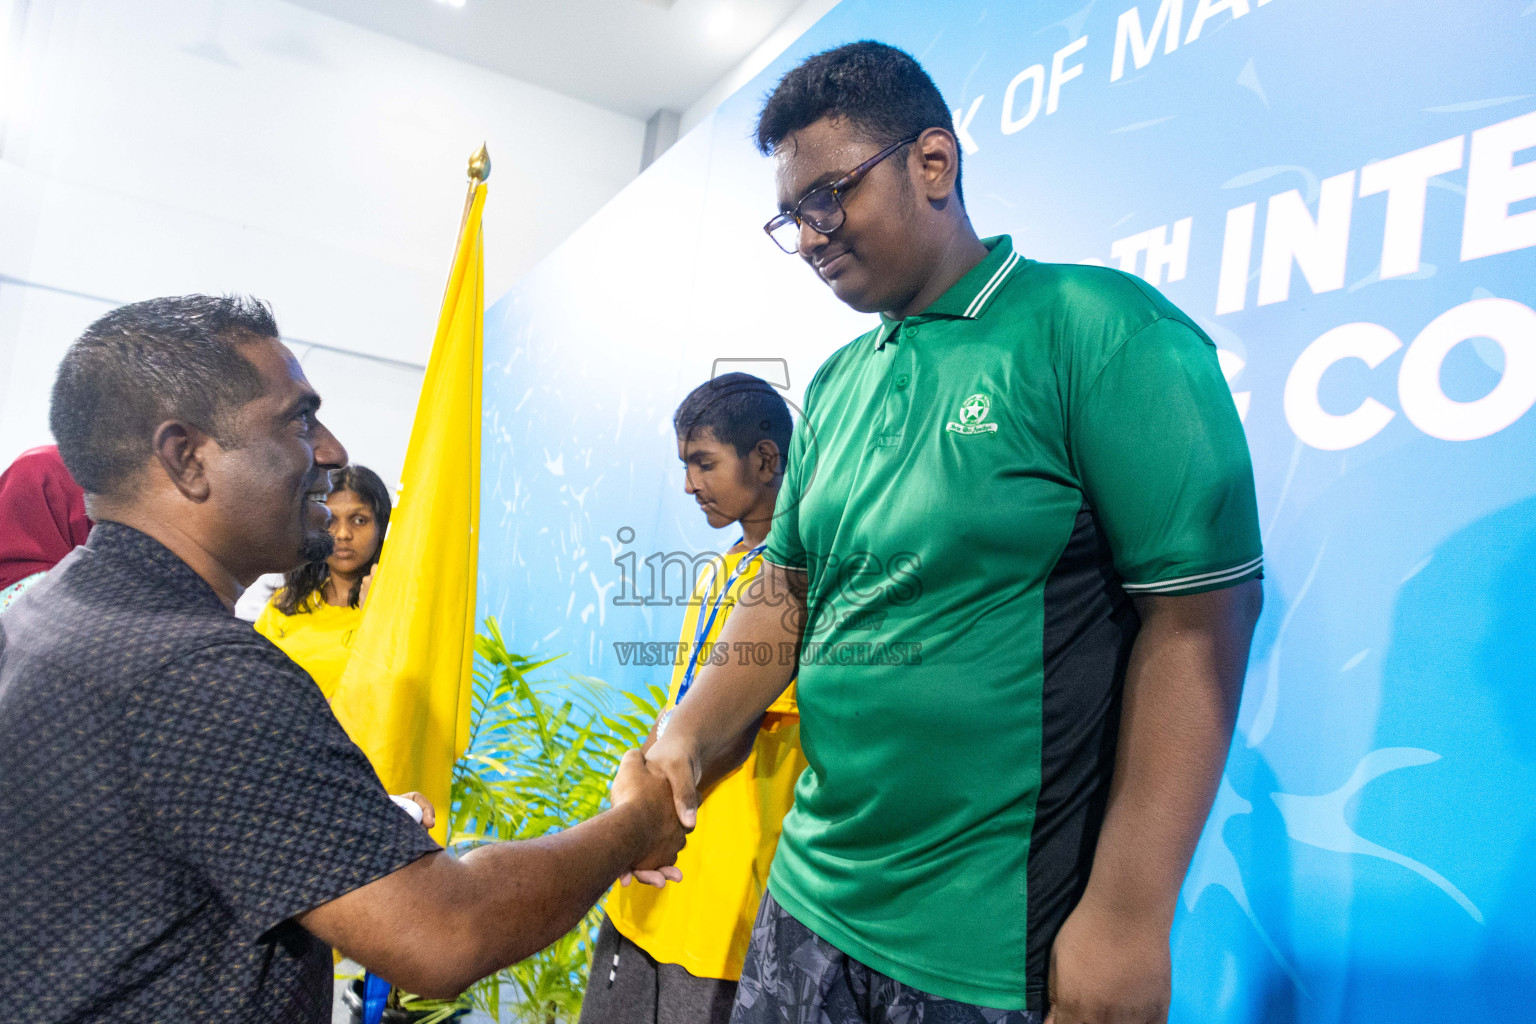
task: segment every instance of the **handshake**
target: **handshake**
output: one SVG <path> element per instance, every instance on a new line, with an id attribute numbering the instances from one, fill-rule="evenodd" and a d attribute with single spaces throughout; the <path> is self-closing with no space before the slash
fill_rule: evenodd
<path id="1" fill-rule="evenodd" d="M 635 881 L 661 888 L 668 882 L 682 882 L 682 873 L 673 865 L 696 823 L 702 762 L 694 748 L 674 733 L 655 740 L 644 748 L 627 752 L 622 758 L 611 789 L 612 805 L 615 811 L 632 808 L 641 825 L 644 853 L 619 880 L 626 886 Z"/>

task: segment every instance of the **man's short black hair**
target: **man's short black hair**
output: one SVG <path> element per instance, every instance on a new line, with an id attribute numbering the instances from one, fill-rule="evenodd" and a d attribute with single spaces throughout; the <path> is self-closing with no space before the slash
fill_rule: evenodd
<path id="1" fill-rule="evenodd" d="M 869 142 L 884 147 L 937 126 L 954 134 L 953 115 L 930 77 L 911 55 L 887 44 L 866 39 L 811 56 L 784 75 L 765 102 L 756 128 L 756 143 L 763 155 L 770 155 L 787 136 L 829 116 L 845 119 Z M 960 181 L 960 156 L 957 149 L 956 197 L 964 204 Z"/>
<path id="2" fill-rule="evenodd" d="M 259 370 L 239 351 L 245 342 L 280 336 L 270 306 L 251 297 L 190 295 L 152 299 L 125 305 L 98 319 L 71 345 L 60 365 L 51 395 L 50 426 L 66 466 L 85 492 L 108 495 L 141 468 L 152 452 L 154 430 L 166 420 L 182 420 L 204 430 L 228 448 L 236 443 L 229 431 L 231 413 L 263 392 Z"/>
<path id="3" fill-rule="evenodd" d="M 708 428 L 719 442 L 732 445 L 739 456 L 745 456 L 763 439 L 770 439 L 777 445 L 781 459 L 781 467 L 786 466 L 793 421 L 786 403 L 777 390 L 767 382 L 751 374 L 733 372 L 720 375 L 694 389 L 681 403 L 674 416 L 674 428 L 679 438 L 691 438 L 697 431 Z"/>

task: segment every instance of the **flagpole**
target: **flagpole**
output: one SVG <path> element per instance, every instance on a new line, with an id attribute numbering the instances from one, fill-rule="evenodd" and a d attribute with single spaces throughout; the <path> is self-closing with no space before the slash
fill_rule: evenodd
<path id="1" fill-rule="evenodd" d="M 467 171 L 469 184 L 463 213 L 461 217 L 460 234 L 461 234 L 473 203 L 476 189 L 487 181 L 492 167 L 486 144 L 483 142 L 481 146 L 469 159 Z"/>
<path id="2" fill-rule="evenodd" d="M 476 196 L 477 189 L 485 184 L 491 172 L 492 166 L 486 143 L 483 141 L 481 146 L 470 156 L 467 167 L 468 187 L 459 230 L 455 237 L 455 252 L 463 237 L 463 233 Z M 445 296 L 447 284 L 451 284 L 452 270 L 450 269 L 449 281 L 445 283 Z"/>
<path id="3" fill-rule="evenodd" d="M 404 461 L 400 497 L 365 613 L 331 704 L 332 712 L 393 792 L 422 791 L 440 811 L 433 835 L 444 842 L 451 817 L 452 769 L 467 734 L 471 698 L 477 574 L 484 299 L 482 220 L 490 162 L 483 145 L 469 162 L 470 196 L 451 263 Z"/>

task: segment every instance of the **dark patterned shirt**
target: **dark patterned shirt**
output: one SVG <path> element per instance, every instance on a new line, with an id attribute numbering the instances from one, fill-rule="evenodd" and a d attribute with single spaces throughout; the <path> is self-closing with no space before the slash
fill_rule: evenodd
<path id="1" fill-rule="evenodd" d="M 389 800 L 367 760 L 344 733 L 312 680 L 284 654 L 227 611 L 207 583 L 160 543 L 126 526 L 106 522 L 0 619 L 0 1003 L 30 1021 L 329 1021 L 331 1009 L 331 951 L 291 919 L 439 849 L 428 835 Z"/>

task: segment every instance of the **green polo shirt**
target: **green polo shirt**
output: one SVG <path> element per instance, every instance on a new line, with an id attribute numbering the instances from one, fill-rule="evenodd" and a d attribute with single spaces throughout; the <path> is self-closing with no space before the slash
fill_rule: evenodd
<path id="1" fill-rule="evenodd" d="M 1004 237 L 986 241 L 991 254 L 924 313 L 882 325 L 828 358 L 810 385 L 765 557 L 809 575 L 808 612 L 798 678 L 802 745 L 808 759 L 771 873 L 770 891 L 787 911 L 842 951 L 903 983 L 942 997 L 999 1009 L 1043 1008 L 1050 942 L 1083 891 L 1110 780 L 1122 682 L 1139 621 L 1128 594 L 1193 594 L 1259 577 L 1261 551 L 1251 467 L 1244 434 L 1210 338 L 1150 286 L 1117 270 L 1023 260 Z"/>

